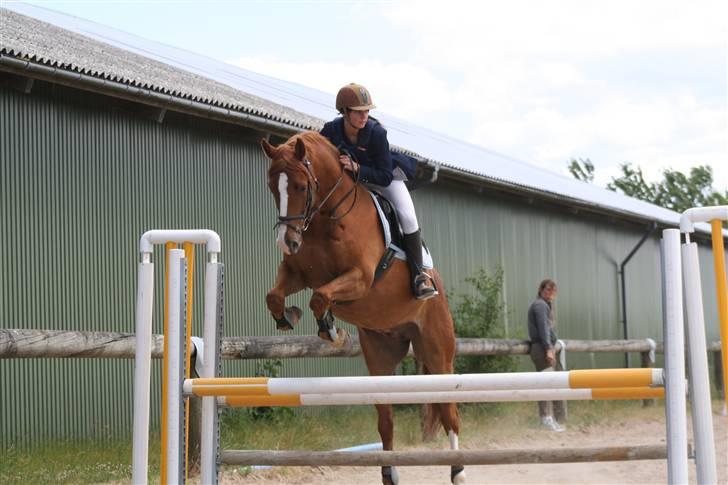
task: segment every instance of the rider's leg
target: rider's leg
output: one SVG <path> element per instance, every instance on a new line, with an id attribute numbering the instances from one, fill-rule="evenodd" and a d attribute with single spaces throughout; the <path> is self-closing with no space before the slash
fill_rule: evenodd
<path id="1" fill-rule="evenodd" d="M 438 294 L 432 283 L 430 276 L 423 271 L 422 246 L 420 232 L 414 205 L 409 192 L 403 180 L 393 180 L 389 187 L 379 188 L 395 207 L 404 233 L 404 241 L 403 248 L 407 254 L 408 260 L 413 281 L 412 285 L 414 294 L 417 299 L 427 299 Z"/>

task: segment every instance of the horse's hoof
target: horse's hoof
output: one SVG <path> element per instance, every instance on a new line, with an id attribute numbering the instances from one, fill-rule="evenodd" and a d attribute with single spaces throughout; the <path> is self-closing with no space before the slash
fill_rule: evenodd
<path id="1" fill-rule="evenodd" d="M 399 485 L 399 475 L 396 467 L 392 466 L 393 467 L 383 467 L 382 474 L 382 481 L 383 485 Z"/>
<path id="2" fill-rule="evenodd" d="M 346 330 L 341 328 L 336 328 L 336 339 L 332 343 L 333 347 L 340 348 L 350 345 L 351 341 L 350 335 Z"/>
<path id="3" fill-rule="evenodd" d="M 460 466 L 452 466 L 451 469 L 451 482 L 455 485 L 460 485 L 466 483 L 466 473 L 465 475 L 464 467 Z"/>
<path id="4" fill-rule="evenodd" d="M 300 321 L 302 317 L 302 311 L 299 307 L 295 306 L 286 307 L 284 314 L 285 318 L 289 321 L 291 325 L 297 325 Z"/>
<path id="5" fill-rule="evenodd" d="M 295 325 L 299 323 L 302 315 L 301 309 L 295 306 L 285 308 L 283 317 L 280 319 L 276 319 L 276 326 L 278 330 L 283 331 L 289 331 L 293 329 Z"/>
<path id="6" fill-rule="evenodd" d="M 329 332 L 327 331 L 319 331 L 318 334 L 319 338 L 326 341 L 334 343 L 333 342 L 333 340 Z"/>

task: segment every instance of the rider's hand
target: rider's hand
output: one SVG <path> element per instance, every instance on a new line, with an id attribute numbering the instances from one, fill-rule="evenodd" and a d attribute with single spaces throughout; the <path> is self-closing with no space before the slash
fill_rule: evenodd
<path id="1" fill-rule="evenodd" d="M 555 367 L 556 362 L 555 351 L 553 348 L 546 350 L 546 363 L 551 367 Z"/>
<path id="2" fill-rule="evenodd" d="M 340 155 L 339 160 L 344 169 L 354 173 L 358 171 L 359 167 L 358 163 L 354 161 L 347 155 Z"/>

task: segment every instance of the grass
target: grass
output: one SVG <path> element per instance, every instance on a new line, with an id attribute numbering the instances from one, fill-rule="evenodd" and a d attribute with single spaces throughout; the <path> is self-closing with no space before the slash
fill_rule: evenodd
<path id="1" fill-rule="evenodd" d="M 77 443 L 61 442 L 50 442 L 30 450 L 0 449 L 0 483 L 7 484 L 48 483 L 61 484 L 76 484 L 101 483 L 131 479 L 131 442 L 125 441 L 99 443 L 90 441 Z"/>
<path id="2" fill-rule="evenodd" d="M 306 409 L 296 414 L 286 409 L 278 409 L 271 414 L 256 417 L 244 410 L 227 410 L 222 418 L 222 449 L 329 450 L 380 441 L 376 428 L 376 411 L 371 405 L 348 408 L 341 407 Z M 0 450 L 0 484 L 37 483 L 79 484 L 92 483 L 128 483 L 131 476 L 131 439 L 113 442 L 50 443 L 25 451 L 10 449 Z M 487 447 L 490 437 L 506 438 L 519 436 L 525 428 L 537 428 L 539 424 L 535 403 L 460 404 L 461 424 L 460 442 Z M 661 400 L 656 407 L 643 408 L 640 401 L 603 401 L 587 402 L 571 401 L 569 405 L 569 427 L 586 427 L 625 415 L 661 418 L 664 414 Z M 395 449 L 428 448 L 447 448 L 447 439 L 443 432 L 436 442 L 425 444 L 421 442 L 419 427 L 419 406 L 395 406 Z M 150 461 L 152 484 L 159 479 L 159 440 L 157 436 L 150 444 Z M 228 467 L 229 471 L 244 474 L 249 470 L 239 467 Z"/>

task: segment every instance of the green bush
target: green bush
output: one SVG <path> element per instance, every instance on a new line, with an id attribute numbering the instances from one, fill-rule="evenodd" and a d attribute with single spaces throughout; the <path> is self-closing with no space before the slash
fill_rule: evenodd
<path id="1" fill-rule="evenodd" d="M 505 330 L 503 322 L 505 314 L 505 305 L 502 298 L 503 270 L 500 268 L 491 276 L 482 268 L 476 271 L 472 276 L 465 278 L 465 283 L 470 287 L 467 293 L 453 293 L 450 298 L 451 312 L 454 320 L 456 337 L 463 338 L 505 338 Z M 512 372 L 516 370 L 516 360 L 511 356 L 460 356 L 455 359 L 455 374 L 469 373 Z M 401 364 L 400 371 L 402 375 L 413 375 L 418 374 L 417 364 L 414 359 L 407 358 Z"/>
<path id="2" fill-rule="evenodd" d="M 455 333 L 458 338 L 505 338 L 505 330 L 503 319 L 505 312 L 505 305 L 502 298 L 503 278 L 503 271 L 500 267 L 491 276 L 485 269 L 480 268 L 471 276 L 466 278 L 465 283 L 471 288 L 469 293 L 453 294 L 451 301 L 451 310 L 455 324 Z M 456 358 L 455 365 L 455 373 L 463 373 L 512 372 L 516 369 L 515 359 L 511 356 L 461 356 Z"/>
<path id="3" fill-rule="evenodd" d="M 293 410 L 288 407 L 254 407 L 248 409 L 249 415 L 255 420 L 262 420 L 270 422 L 280 422 L 291 418 L 294 414 Z M 281 369 L 283 364 L 281 359 L 268 359 L 257 362 L 255 376 L 258 377 L 264 377 L 275 378 L 280 376 Z"/>

